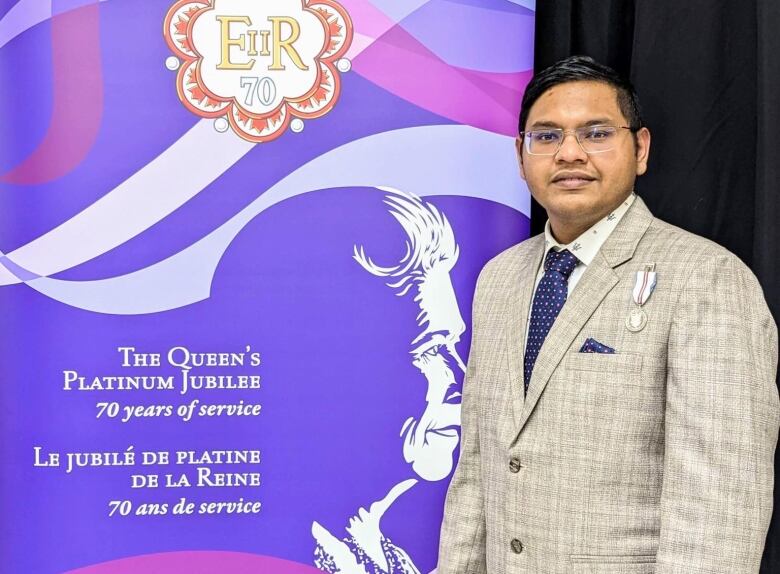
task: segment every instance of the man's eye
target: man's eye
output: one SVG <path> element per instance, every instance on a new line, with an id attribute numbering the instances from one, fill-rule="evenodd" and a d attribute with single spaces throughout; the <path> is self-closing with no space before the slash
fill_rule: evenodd
<path id="1" fill-rule="evenodd" d="M 612 135 L 612 131 L 607 129 L 599 128 L 597 129 L 592 129 L 585 133 L 585 138 L 589 140 L 598 141 L 603 140 L 608 138 Z"/>
<path id="2" fill-rule="evenodd" d="M 535 141 L 542 143 L 553 143 L 557 142 L 560 138 L 559 133 L 552 131 L 536 131 L 538 132 L 533 132 L 532 137 Z"/>

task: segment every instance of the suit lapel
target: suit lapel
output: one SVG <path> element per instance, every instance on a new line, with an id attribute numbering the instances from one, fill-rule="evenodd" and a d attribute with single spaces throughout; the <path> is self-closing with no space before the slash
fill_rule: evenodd
<path id="1" fill-rule="evenodd" d="M 523 427 L 539 399 L 551 376 L 576 337 L 607 294 L 619 281 L 618 276 L 607 263 L 603 256 L 599 253 L 588 267 L 555 321 L 542 346 L 535 364 L 524 406 L 518 425 L 519 430 Z"/>
<path id="2" fill-rule="evenodd" d="M 584 273 L 554 323 L 541 349 L 535 364 L 527 395 L 521 405 L 520 415 L 514 418 L 518 434 L 527 422 L 553 373 L 582 329 L 606 296 L 619 281 L 620 277 L 614 269 L 631 259 L 638 243 L 648 228 L 653 218 L 641 198 L 637 197 L 630 208 Z M 519 384 L 514 385 L 522 396 L 523 350 L 526 344 L 523 339 L 519 354 L 519 362 L 512 371 L 520 373 Z M 531 277 L 531 290 L 520 309 L 523 327 L 527 320 L 534 281 Z M 524 340 L 525 328 L 521 334 Z M 515 410 L 518 403 L 515 398 Z"/>

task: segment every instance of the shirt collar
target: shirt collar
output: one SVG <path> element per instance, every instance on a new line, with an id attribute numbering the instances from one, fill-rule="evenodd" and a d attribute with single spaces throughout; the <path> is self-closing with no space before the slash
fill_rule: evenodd
<path id="1" fill-rule="evenodd" d="M 545 254 L 551 249 L 558 251 L 567 249 L 576 256 L 579 261 L 587 266 L 591 263 L 603 244 L 615 228 L 637 196 L 633 193 L 613 211 L 595 224 L 570 243 L 566 245 L 562 245 L 555 240 L 552 234 L 549 219 L 546 223 L 544 231 L 545 239 Z"/>

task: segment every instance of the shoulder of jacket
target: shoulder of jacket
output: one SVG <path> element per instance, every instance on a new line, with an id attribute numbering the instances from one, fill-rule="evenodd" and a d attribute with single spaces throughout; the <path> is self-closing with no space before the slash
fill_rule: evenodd
<path id="1" fill-rule="evenodd" d="M 544 234 L 538 234 L 508 248 L 498 254 L 488 261 L 483 268 L 481 276 L 486 276 L 503 273 L 508 268 L 515 268 L 526 263 L 529 259 L 539 256 L 539 251 L 543 248 L 544 240 Z"/>
<path id="2" fill-rule="evenodd" d="M 654 218 L 643 240 L 648 242 L 654 246 L 655 250 L 690 263 L 691 267 L 705 266 L 709 264 L 731 266 L 738 269 L 750 272 L 750 270 L 740 258 L 726 248 L 711 240 L 656 218 Z"/>

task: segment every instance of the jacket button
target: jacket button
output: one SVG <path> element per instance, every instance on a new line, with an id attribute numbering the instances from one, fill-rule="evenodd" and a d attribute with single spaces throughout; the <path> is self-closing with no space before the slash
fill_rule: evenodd
<path id="1" fill-rule="evenodd" d="M 521 462 L 519 458 L 517 457 L 512 457 L 509 462 L 509 468 L 512 473 L 517 473 L 520 471 L 521 467 Z"/>
<path id="2" fill-rule="evenodd" d="M 523 549 L 523 545 L 521 541 L 518 539 L 512 539 L 510 543 L 511 548 L 514 553 L 518 554 L 522 553 Z"/>

